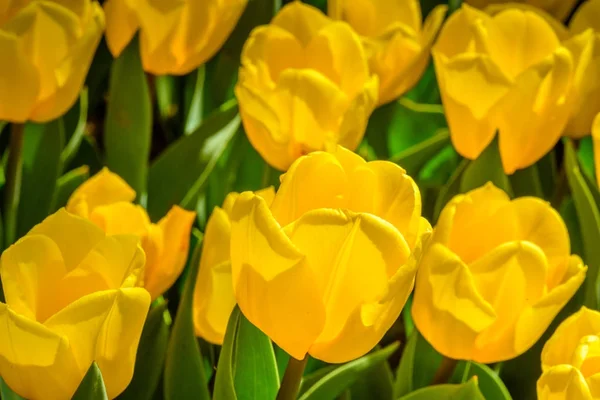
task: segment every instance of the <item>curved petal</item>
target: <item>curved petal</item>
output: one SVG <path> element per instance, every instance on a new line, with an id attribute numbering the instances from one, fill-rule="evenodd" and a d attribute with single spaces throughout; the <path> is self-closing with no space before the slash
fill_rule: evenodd
<path id="1" fill-rule="evenodd" d="M 271 25 L 277 26 L 291 33 L 302 43 L 303 47 L 307 46 L 315 35 L 323 28 L 333 22 L 317 9 L 317 8 L 301 2 L 291 2 L 280 10 L 271 22 Z"/>
<path id="2" fill-rule="evenodd" d="M 196 214 L 177 206 L 173 206 L 166 216 L 161 219 L 158 223 L 158 227 L 162 233 L 163 243 L 160 247 L 161 251 L 156 258 L 147 257 L 144 282 L 144 286 L 150 293 L 153 300 L 159 296 L 172 286 L 181 273 L 188 257 L 191 228 L 194 222 Z M 145 240 L 142 245 L 145 249 Z"/>
<path id="3" fill-rule="evenodd" d="M 419 331 L 436 350 L 445 356 L 456 359 L 473 359 L 475 343 L 478 335 L 492 325 L 496 318 L 496 314 L 492 306 L 479 294 L 474 280 L 467 266 L 453 253 L 441 244 L 433 243 L 428 246 L 419 265 L 416 281 L 416 286 L 412 306 L 412 313 L 413 319 Z"/>
<path id="4" fill-rule="evenodd" d="M 518 169 L 528 167 L 544 156 L 556 143 L 560 137 L 568 121 L 572 110 L 573 102 L 569 97 L 572 86 L 573 58 L 566 48 L 561 47 L 555 51 L 553 56 L 545 62 L 527 70 L 518 77 L 513 88 L 503 98 L 499 106 L 498 121 L 498 126 L 500 138 L 499 143 L 500 152 L 504 169 L 507 174 L 512 174 Z"/>
<path id="5" fill-rule="evenodd" d="M 568 400 L 572 399 L 583 400 L 593 400 L 585 379 L 581 373 L 575 368 L 569 365 L 556 365 L 544 372 L 537 382 L 537 394 L 539 400 Z"/>
<path id="6" fill-rule="evenodd" d="M 106 0 L 103 5 L 106 18 L 106 39 L 108 47 L 114 58 L 118 57 L 132 39 L 139 27 L 139 23 L 135 11 L 131 9 L 128 1 L 122 0 Z"/>
<path id="7" fill-rule="evenodd" d="M 97 207 L 112 204 L 118 202 L 131 202 L 135 199 L 136 193 L 120 176 L 110 171 L 105 166 L 102 170 L 87 180 L 75 190 L 68 200 L 66 207 L 67 211 L 86 217 Z M 83 203 L 86 205 L 81 209 Z"/>
<path id="8" fill-rule="evenodd" d="M 600 111 L 595 117 L 592 126 L 592 138 L 593 144 L 594 162 L 595 170 L 600 172 Z M 600 186 L 600 174 L 596 174 L 596 182 L 599 188 Z"/>
<path id="9" fill-rule="evenodd" d="M 101 228 L 108 235 L 131 234 L 142 236 L 148 233 L 150 225 L 150 220 L 144 208 L 136 204 L 125 202 L 119 202 L 97 207 L 90 213 L 89 219 Z"/>
<path id="10" fill-rule="evenodd" d="M 0 303 L 0 325 L 4 328 L 0 329 L 0 374 L 5 382 L 11 389 L 24 398 L 37 399 L 64 400 L 72 397 L 84 375 L 80 371 L 76 361 L 69 347 L 68 339 L 50 330 L 39 323 L 24 317 L 16 313 L 4 304 Z"/>
<path id="11" fill-rule="evenodd" d="M 243 192 L 237 200 L 231 215 L 231 258 L 234 290 L 239 307 L 247 318 L 283 349 L 297 359 L 303 359 L 312 344 L 322 330 L 325 323 L 325 309 L 315 276 L 305 257 L 291 242 L 281 230 L 279 225 L 272 215 L 263 199 L 249 192 Z"/>
<path id="12" fill-rule="evenodd" d="M 364 136 L 369 119 L 378 102 L 378 77 L 374 74 L 366 83 L 363 89 L 355 98 L 350 101 L 348 107 L 343 115 L 341 124 L 337 136 L 336 143 L 350 150 L 354 150 L 358 147 Z M 330 145 L 326 150 L 331 151 Z"/>
<path id="13" fill-rule="evenodd" d="M 589 0 L 580 5 L 570 22 L 569 27 L 574 33 L 579 33 L 584 31 L 589 28 L 591 28 L 596 32 L 600 32 L 600 1 L 596 0 Z"/>
<path id="14" fill-rule="evenodd" d="M 513 2 L 505 3 L 491 4 L 485 7 L 484 10 L 488 14 L 493 16 L 508 9 L 516 9 L 533 12 L 544 19 L 550 26 L 559 39 L 561 41 L 569 38 L 571 35 L 569 31 L 563 23 L 556 18 L 564 19 L 573 7 L 574 3 L 578 0 L 526 0 L 528 3 L 517 3 Z M 566 5 L 569 9 L 565 11 L 564 17 L 559 17 L 555 14 L 551 14 L 557 7 L 551 5 L 552 2 Z M 490 4 L 490 0 L 476 0 L 479 1 L 484 1 Z M 475 3 L 475 0 L 469 0 L 468 3 Z"/>
<path id="15" fill-rule="evenodd" d="M 62 335 L 68 339 L 79 366 L 81 375 L 85 375 L 90 364 L 95 360 L 100 368 L 109 398 L 114 398 L 126 388 L 132 378 L 137 349 L 142 330 L 150 304 L 150 297 L 147 291 L 141 288 L 125 288 L 123 289 L 95 292 L 74 302 L 44 323 L 46 327 Z"/>
<path id="16" fill-rule="evenodd" d="M 552 289 L 544 296 L 530 307 L 524 310 L 517 324 L 515 334 L 515 349 L 517 353 L 521 353 L 530 348 L 539 338 L 547 328 L 558 313 L 578 290 L 585 278 L 587 268 L 578 256 L 572 255 L 569 260 L 569 266 L 561 284 Z"/>
<path id="17" fill-rule="evenodd" d="M 504 243 L 469 266 L 479 293 L 494 308 L 497 320 L 484 331 L 480 333 L 476 340 L 473 360 L 484 363 L 496 362 L 513 358 L 528 349 L 515 349 L 514 342 L 515 325 L 519 319 L 521 312 L 546 294 L 546 278 L 548 271 L 548 265 L 543 251 L 536 245 L 526 241 Z"/>
<path id="18" fill-rule="evenodd" d="M 444 24 L 434 47 L 434 52 L 443 55 L 447 58 L 452 58 L 458 55 L 469 51 L 478 54 L 485 53 L 485 42 L 481 37 L 491 22 L 492 18 L 487 14 L 480 10 L 471 7 L 467 4 L 463 3 L 460 9 L 450 15 Z"/>

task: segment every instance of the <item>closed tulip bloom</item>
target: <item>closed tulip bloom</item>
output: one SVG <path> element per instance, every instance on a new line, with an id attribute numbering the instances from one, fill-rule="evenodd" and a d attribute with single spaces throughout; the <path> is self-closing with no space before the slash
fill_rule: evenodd
<path id="1" fill-rule="evenodd" d="M 296 359 L 303 359 L 307 353 L 316 358 L 331 363 L 342 363 L 362 356 L 373 348 L 398 317 L 413 287 L 417 261 L 424 236 L 429 232 L 431 226 L 421 216 L 421 200 L 419 191 L 413 180 L 398 165 L 385 161 L 368 162 L 339 146 L 333 153 L 315 152 L 298 159 L 281 179 L 281 184 L 270 207 L 265 199 L 250 192 L 240 193 L 231 212 L 231 264 L 235 297 L 243 314 L 279 346 Z"/>
<path id="2" fill-rule="evenodd" d="M 379 104 L 385 104 L 401 96 L 414 86 L 422 75 L 429 61 L 430 50 L 447 12 L 447 6 L 443 5 L 438 6 L 431 12 L 423 24 L 419 0 L 329 0 L 329 13 L 332 18 L 344 20 L 360 35 L 368 58 L 371 71 L 379 77 Z"/>
<path id="3" fill-rule="evenodd" d="M 575 48 L 582 60 L 575 76 L 575 94 L 576 103 L 572 116 L 566 129 L 566 135 L 577 138 L 589 135 L 594 117 L 600 112 L 600 0 L 588 0 L 578 9 L 570 24 L 570 31 L 577 36 L 566 42 L 567 46 Z M 580 35 L 587 30 L 592 30 L 588 35 Z"/>
<path id="4" fill-rule="evenodd" d="M 579 311 L 564 320 L 545 344 L 541 355 L 542 367 L 542 374 L 537 383 L 538 400 L 592 400 L 600 398 L 600 366 L 598 362 L 600 355 L 600 312 L 583 307 Z"/>
<path id="5" fill-rule="evenodd" d="M 91 0 L 70 1 L 58 0 L 3 0 L 0 5 L 0 53 L 2 57 L 0 64 L 0 120 L 21 123 L 27 121 L 45 122 L 61 116 L 75 103 L 83 84 L 97 46 L 101 38 L 104 27 L 104 14 L 99 4 Z"/>
<path id="6" fill-rule="evenodd" d="M 196 335 L 201 337 L 213 344 L 221 345 L 223 342 L 229 318 L 236 304 L 232 281 L 230 250 L 231 224 L 230 217 L 233 205 L 239 196 L 239 193 L 232 192 L 227 196 L 222 207 L 215 207 L 207 223 L 204 236 L 202 254 L 194 294 L 194 323 Z M 272 202 L 275 193 L 273 187 L 257 191 L 256 195 L 262 197 L 269 206 Z"/>
<path id="7" fill-rule="evenodd" d="M 508 4 L 512 3 L 519 4 L 526 4 L 541 9 L 562 21 L 566 19 L 577 2 L 577 0 L 465 0 L 465 2 L 479 8 L 483 8 L 489 5 L 500 4 Z"/>
<path id="8" fill-rule="evenodd" d="M 109 235 L 122 234 L 132 234 L 139 237 L 146 256 L 146 263 L 144 281 L 144 285 L 154 300 L 171 287 L 183 270 L 188 255 L 190 234 L 196 213 L 187 211 L 175 205 L 157 224 L 151 222 L 145 210 L 140 206 L 132 203 L 136 195 L 134 190 L 123 180 L 117 175 L 104 168 L 104 169 L 77 188 L 70 198 L 67 204 L 67 210 L 92 221 Z"/>
<path id="9" fill-rule="evenodd" d="M 317 150 L 333 149 L 337 143 L 351 150 L 356 149 L 364 134 L 369 116 L 377 103 L 378 79 L 369 73 L 367 58 L 359 37 L 346 23 L 329 19 L 317 9 L 297 0 L 282 8 L 269 25 L 259 27 L 253 30 L 243 49 L 241 70 L 235 90 L 244 127 L 252 145 L 271 166 L 284 171 L 301 155 Z"/>
<path id="10" fill-rule="evenodd" d="M 442 29 L 433 50 L 436 71 L 453 144 L 459 153 L 469 159 L 476 159 L 492 141 L 498 130 L 499 146 L 504 172 L 511 174 L 536 162 L 554 146 L 562 134 L 572 111 L 572 84 L 577 58 L 561 43 L 554 29 L 543 16 L 525 8 L 506 8 L 492 16 L 464 4 L 461 9 L 453 14 Z"/>
<path id="11" fill-rule="evenodd" d="M 139 30 L 141 48 L 141 58 L 144 70 L 157 75 L 184 75 L 208 61 L 221 47 L 232 32 L 247 4 L 247 0 L 108 0 L 103 4 L 106 15 L 106 30 L 107 44 L 113 56 L 118 57 Z"/>
<path id="12" fill-rule="evenodd" d="M 19 395 L 28 399 L 68 400 L 72 397 L 91 364 L 95 361 L 100 368 L 109 398 L 114 398 L 127 387 L 132 378 L 138 344 L 150 303 L 150 294 L 140 286 L 143 275 L 144 255 L 137 237 L 130 235 L 107 236 L 103 231 L 90 222 L 62 209 L 47 218 L 1 255 L 0 272 L 6 303 L 0 304 L 0 374 L 8 386 Z"/>
<path id="13" fill-rule="evenodd" d="M 442 212 L 419 267 L 411 315 L 419 331 L 436 350 L 449 358 L 474 361 L 482 363 L 492 363 L 514 358 L 527 350 L 537 341 L 556 315 L 579 288 L 584 279 L 587 268 L 578 256 L 570 254 L 570 244 L 567 229 L 559 214 L 547 203 L 537 198 L 523 197 L 511 201 L 503 191 L 488 183 L 482 187 L 452 199 Z"/>

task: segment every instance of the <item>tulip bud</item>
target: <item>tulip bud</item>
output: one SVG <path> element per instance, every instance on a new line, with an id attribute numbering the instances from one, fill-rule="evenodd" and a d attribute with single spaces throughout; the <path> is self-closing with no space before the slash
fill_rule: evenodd
<path id="1" fill-rule="evenodd" d="M 141 239 L 141 243 L 146 255 L 146 265 L 144 279 L 144 286 L 150 293 L 154 300 L 171 287 L 183 270 L 188 255 L 190 234 L 195 214 L 175 206 L 156 224 L 152 224 L 146 212 L 141 206 L 131 203 L 135 197 L 135 191 L 117 175 L 104 168 L 103 170 L 77 188 L 70 198 L 66 207 L 68 211 L 89 219 L 110 235 L 119 234 L 131 234 L 136 235 Z"/>
<path id="2" fill-rule="evenodd" d="M 553 27 L 546 18 L 527 8 L 504 8 L 492 16 L 463 4 L 461 9 L 451 15 L 441 32 L 433 51 L 434 60 L 443 103 L 450 130 L 452 142 L 459 153 L 469 159 L 476 159 L 492 141 L 498 130 L 500 153 L 504 170 L 508 174 L 531 165 L 545 155 L 556 143 L 562 134 L 573 109 L 573 79 L 579 60 L 561 43 Z"/>
<path id="3" fill-rule="evenodd" d="M 583 282 L 587 268 L 578 256 L 570 254 L 570 244 L 567 229 L 559 214 L 547 203 L 535 197 L 523 197 L 511 201 L 503 191 L 488 183 L 482 187 L 452 199 L 442 212 L 431 239 L 420 263 L 412 309 L 413 319 L 419 331 L 436 350 L 449 358 L 491 363 L 511 359 L 525 352 L 538 340 L 556 315 L 574 294 Z"/>
<path id="4" fill-rule="evenodd" d="M 150 303 L 148 291 L 140 287 L 145 258 L 137 237 L 130 235 L 106 236 L 104 232 L 92 223 L 62 209 L 47 218 L 2 254 L 0 270 L 6 302 L 0 304 L 0 374 L 6 383 L 14 392 L 27 399 L 71 399 L 94 360 L 100 368 L 109 398 L 114 398 L 127 387 L 132 378 L 138 344 Z"/>
<path id="5" fill-rule="evenodd" d="M 60 117 L 75 103 L 83 84 L 97 46 L 101 38 L 104 27 L 104 13 L 98 3 L 92 0 L 68 1 L 51 0 L 43 1 L 38 0 L 28 1 L 4 0 L 0 6 L 0 53 L 2 57 L 0 64 L 0 120 L 22 123 L 29 120 L 39 122 L 44 122 Z"/>
<path id="6" fill-rule="evenodd" d="M 445 17 L 447 10 L 447 6 L 443 5 L 437 7 L 428 15 L 423 25 L 419 0 L 373 0 L 369 1 L 357 0 L 329 0 L 329 13 L 332 18 L 347 21 L 361 37 L 369 63 L 371 71 L 379 77 L 379 104 L 385 104 L 403 95 L 417 83 L 427 66 L 431 47 Z"/>
<path id="7" fill-rule="evenodd" d="M 194 322 L 196 335 L 201 337 L 213 344 L 222 345 L 230 316 L 236 304 L 232 282 L 230 251 L 231 224 L 230 217 L 233 205 L 240 195 L 234 192 L 227 196 L 222 207 L 215 207 L 207 223 L 203 241 L 203 249 L 194 294 Z M 270 205 L 275 194 L 274 189 L 270 187 L 254 193 L 261 197 Z"/>
<path id="8" fill-rule="evenodd" d="M 340 146 L 333 153 L 315 152 L 298 159 L 281 179 L 281 184 L 270 207 L 265 199 L 250 192 L 240 193 L 231 211 L 231 264 L 234 293 L 238 304 L 245 317 L 294 358 L 303 359 L 307 354 L 330 363 L 342 363 L 362 356 L 376 345 L 398 317 L 412 289 L 422 241 L 431 228 L 421 216 L 421 200 L 419 191 L 413 180 L 398 165 L 385 161 L 368 162 Z"/>
<path id="9" fill-rule="evenodd" d="M 578 312 L 565 319 L 558 327 L 544 346 L 541 357 L 542 365 L 542 374 L 537 383 L 538 400 L 591 400 L 598 397 L 598 390 L 600 382 L 600 366 L 598 362 L 600 355 L 600 312 L 583 307 Z"/>
<path id="10" fill-rule="evenodd" d="M 246 6 L 248 0 L 161 0 L 157 1 L 145 0 L 107 0 L 104 4 L 107 19 L 106 34 L 108 46 L 113 56 L 118 57 L 139 29 L 140 34 L 141 48 L 141 57 L 144 70 L 156 75 L 184 75 L 206 62 L 219 50 L 234 28 Z"/>
<path id="11" fill-rule="evenodd" d="M 507 3 L 526 4 L 540 9 L 561 20 L 565 20 L 569 15 L 571 11 L 577 2 L 577 0 L 465 0 L 466 3 L 479 8 L 483 8 L 489 5 Z"/>
<path id="12" fill-rule="evenodd" d="M 369 74 L 367 58 L 358 36 L 346 23 L 331 20 L 315 8 L 298 1 L 294 1 L 282 8 L 269 25 L 255 28 L 244 46 L 239 77 L 235 90 L 244 127 L 252 145 L 271 166 L 285 171 L 297 157 L 312 151 L 334 148 L 337 143 L 351 150 L 356 149 L 363 137 L 369 117 L 377 102 L 378 80 Z"/>

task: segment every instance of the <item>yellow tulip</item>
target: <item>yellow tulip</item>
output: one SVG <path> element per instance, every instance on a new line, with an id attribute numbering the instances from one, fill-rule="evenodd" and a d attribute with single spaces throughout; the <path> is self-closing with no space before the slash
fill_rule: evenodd
<path id="1" fill-rule="evenodd" d="M 229 318 L 236 304 L 232 281 L 230 253 L 231 224 L 230 217 L 233 205 L 240 195 L 234 192 L 227 196 L 222 207 L 215 207 L 206 225 L 203 248 L 194 294 L 194 322 L 196 335 L 201 337 L 213 344 L 222 345 L 224 338 Z M 270 187 L 254 193 L 266 200 L 267 205 L 271 204 L 275 194 L 274 189 Z"/>
<path id="2" fill-rule="evenodd" d="M 231 33 L 245 8 L 248 0 L 108 0 L 103 4 L 106 15 L 106 32 L 107 44 L 113 56 L 118 57 L 139 30 L 141 49 L 141 57 L 144 70 L 157 75 L 185 75 L 210 59 L 221 47 Z"/>
<path id="3" fill-rule="evenodd" d="M 465 2 L 479 8 L 483 8 L 489 5 L 500 4 L 508 4 L 512 3 L 521 4 L 521 3 L 538 8 L 561 20 L 566 19 L 577 2 L 577 0 L 465 0 Z"/>
<path id="4" fill-rule="evenodd" d="M 584 61 L 575 76 L 576 103 L 573 114 L 566 129 L 566 135 L 577 138 L 589 135 L 593 120 L 596 114 L 600 112 L 600 0 L 589 0 L 580 7 L 574 16 L 570 24 L 570 29 L 573 34 L 579 34 L 589 29 L 594 32 L 587 37 L 579 35 L 566 43 L 573 43 L 575 48 L 580 49 L 581 57 Z"/>
<path id="5" fill-rule="evenodd" d="M 398 317 L 413 287 L 417 261 L 424 236 L 430 232 L 430 226 L 421 215 L 421 200 L 419 191 L 413 180 L 398 165 L 385 161 L 366 162 L 357 155 L 339 146 L 332 153 L 314 152 L 298 159 L 281 179 L 281 184 L 270 207 L 265 199 L 250 192 L 240 193 L 231 211 L 231 264 L 235 297 L 243 315 L 295 359 L 303 359 L 307 353 L 329 363 L 342 363 L 362 356 L 373 348 Z"/>
<path id="6" fill-rule="evenodd" d="M 511 359 L 523 353 L 536 342 L 556 315 L 573 295 L 584 280 L 587 269 L 577 255 L 570 255 L 570 244 L 567 229 L 559 214 L 547 203 L 535 197 L 523 197 L 511 201 L 503 191 L 488 183 L 482 187 L 452 199 L 442 212 L 420 264 L 411 314 L 419 331 L 438 352 L 450 358 L 490 363 Z"/>
<path id="7" fill-rule="evenodd" d="M 243 49 L 241 70 L 235 90 L 244 127 L 252 145 L 271 166 L 285 171 L 295 159 L 311 151 L 333 149 L 337 143 L 353 151 L 358 146 L 364 134 L 369 116 L 377 103 L 378 78 L 370 75 L 366 56 L 359 37 L 346 23 L 329 19 L 314 7 L 295 1 L 282 8 L 269 25 L 259 27 L 253 30 Z"/>
<path id="8" fill-rule="evenodd" d="M 135 198 L 135 191 L 123 180 L 117 175 L 104 168 L 104 169 L 77 188 L 70 198 L 67 204 L 67 210 L 73 213 L 89 219 L 110 235 L 121 234 L 133 234 L 139 237 L 147 259 L 145 268 L 144 285 L 154 300 L 171 287 L 183 270 L 188 255 L 190 231 L 196 214 L 175 206 L 156 224 L 151 223 L 146 211 L 140 206 L 131 203 Z"/>
<path id="9" fill-rule="evenodd" d="M 70 400 L 94 360 L 101 370 L 109 398 L 114 398 L 126 388 L 132 378 L 138 344 L 150 303 L 148 291 L 140 287 L 145 258 L 137 237 L 130 235 L 108 236 L 92 223 L 62 209 L 47 218 L 2 254 L 0 271 L 6 302 L 0 304 L 0 374 L 10 388 L 25 399 Z"/>
<path id="10" fill-rule="evenodd" d="M 520 8 L 508 8 L 491 15 L 463 4 L 462 8 L 451 16 L 443 28 L 432 51 L 443 103 L 450 129 L 452 142 L 459 153 L 469 159 L 476 159 L 492 141 L 498 130 L 500 154 L 505 172 L 511 174 L 536 162 L 552 148 L 563 133 L 573 108 L 572 83 L 574 74 L 580 58 L 560 43 L 557 33 L 544 17 L 528 9 Z M 576 52 L 582 43 L 576 41 L 572 46 Z"/>
<path id="11" fill-rule="evenodd" d="M 592 137 L 594 160 L 594 165 L 596 173 L 596 181 L 599 188 L 600 188 L 600 111 L 595 117 L 593 122 L 591 131 L 592 133 Z"/>
<path id="12" fill-rule="evenodd" d="M 97 1 L 87 0 L 74 1 L 52 0 L 3 0 L 0 5 L 0 53 L 2 57 L 0 64 L 0 120 L 22 123 L 28 120 L 39 122 L 45 122 L 63 115 L 75 102 L 84 83 L 85 78 L 104 28 L 104 14 Z"/>
<path id="13" fill-rule="evenodd" d="M 427 66 L 431 47 L 445 17 L 448 7 L 444 5 L 437 6 L 428 16 L 423 25 L 419 0 L 330 0 L 328 3 L 330 16 L 335 19 L 340 19 L 348 22 L 361 37 L 368 58 L 371 71 L 379 77 L 379 104 L 385 104 L 403 95 L 417 83 Z"/>

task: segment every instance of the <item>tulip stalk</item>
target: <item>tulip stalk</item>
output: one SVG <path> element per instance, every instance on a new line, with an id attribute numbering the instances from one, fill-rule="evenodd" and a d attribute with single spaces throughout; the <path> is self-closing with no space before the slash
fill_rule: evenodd
<path id="1" fill-rule="evenodd" d="M 299 390 L 303 375 L 308 359 L 308 354 L 302 360 L 298 360 L 293 357 L 290 358 L 283 377 L 282 383 L 277 394 L 277 400 L 295 400 Z"/>
<path id="2" fill-rule="evenodd" d="M 24 124 L 14 123 L 11 127 L 10 146 L 7 164 L 6 177 L 6 183 L 4 197 L 4 210 L 5 224 L 4 228 L 5 236 L 5 247 L 9 246 L 16 240 L 16 233 L 17 215 L 21 189 L 22 177 L 23 150 Z"/>
<path id="3" fill-rule="evenodd" d="M 453 372 L 458 362 L 457 360 L 448 357 L 444 357 L 432 381 L 431 385 L 435 385 L 447 383 Z"/>

